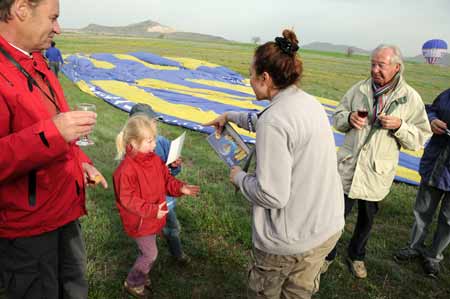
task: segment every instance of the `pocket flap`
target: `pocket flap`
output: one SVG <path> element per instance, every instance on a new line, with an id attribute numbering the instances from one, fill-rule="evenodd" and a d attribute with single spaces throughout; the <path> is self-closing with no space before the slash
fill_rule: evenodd
<path id="1" fill-rule="evenodd" d="M 380 174 L 387 174 L 392 172 L 395 171 L 395 167 L 396 165 L 395 161 L 391 160 L 375 160 L 374 163 L 374 171 Z"/>

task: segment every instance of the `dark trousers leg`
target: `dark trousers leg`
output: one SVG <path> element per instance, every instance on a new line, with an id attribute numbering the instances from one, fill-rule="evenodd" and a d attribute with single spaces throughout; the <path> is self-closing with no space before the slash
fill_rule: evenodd
<path id="1" fill-rule="evenodd" d="M 358 214 L 356 226 L 351 240 L 348 249 L 348 254 L 351 260 L 356 260 L 363 261 L 365 258 L 367 241 L 368 241 L 374 218 L 378 211 L 378 202 L 373 202 L 361 200 L 358 200 Z"/>
<path id="2" fill-rule="evenodd" d="M 84 247 L 81 236 L 80 226 L 77 220 L 56 230 L 32 237 L 19 238 L 12 240 L 0 239 L 0 272 L 8 299 L 76 299 L 87 299 L 87 284 L 84 278 L 85 262 L 86 261 Z"/>
<path id="3" fill-rule="evenodd" d="M 58 244 L 58 230 L 31 237 L 17 238 L 12 240 L 4 239 L 0 239 L 0 271 L 2 275 L 3 283 L 6 293 L 6 298 L 11 299 L 58 299 L 58 256 L 57 252 Z"/>
<path id="4" fill-rule="evenodd" d="M 424 255 L 428 258 L 434 261 L 438 262 L 443 259 L 443 252 L 447 247 L 450 243 L 450 192 L 444 192 L 444 196 L 441 202 L 440 212 L 439 212 L 437 228 L 434 236 L 432 246 L 429 251 Z"/>
<path id="5" fill-rule="evenodd" d="M 83 299 L 88 297 L 88 284 L 85 277 L 86 265 L 86 258 L 85 245 L 81 230 L 79 219 L 66 225 L 60 229 L 59 248 L 60 264 L 59 262 L 60 284 L 60 298 L 69 299 Z"/>
<path id="6" fill-rule="evenodd" d="M 344 216 L 346 220 L 347 217 L 351 212 L 354 204 L 356 200 L 348 197 L 346 194 L 344 194 L 345 206 Z M 337 244 L 328 255 L 326 258 L 326 260 L 331 261 L 335 259 L 337 254 Z"/>

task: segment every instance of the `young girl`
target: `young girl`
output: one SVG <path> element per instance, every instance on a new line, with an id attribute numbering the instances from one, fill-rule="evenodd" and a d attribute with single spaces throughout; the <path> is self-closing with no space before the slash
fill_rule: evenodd
<path id="1" fill-rule="evenodd" d="M 117 158 L 123 160 L 113 174 L 114 189 L 116 198 L 116 202 L 125 231 L 129 236 L 135 240 L 140 252 L 124 283 L 124 288 L 132 295 L 142 297 L 146 295 L 145 286 L 150 287 L 150 282 L 148 274 L 157 256 L 156 236 L 164 226 L 168 211 L 165 198 L 166 194 L 177 197 L 184 195 L 197 195 L 200 187 L 186 184 L 171 176 L 167 167 L 157 155 L 153 152 L 156 146 L 157 131 L 156 122 L 143 115 L 137 115 L 128 119 L 127 123 L 117 137 L 116 142 L 118 154 Z"/>

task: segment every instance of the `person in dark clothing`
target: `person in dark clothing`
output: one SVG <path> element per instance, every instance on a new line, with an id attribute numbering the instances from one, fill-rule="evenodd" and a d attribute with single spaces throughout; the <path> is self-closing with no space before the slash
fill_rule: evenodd
<path id="1" fill-rule="evenodd" d="M 439 274 L 440 270 L 439 263 L 443 258 L 443 252 L 450 243 L 450 133 L 449 129 L 450 119 L 450 89 L 447 89 L 436 98 L 433 103 L 427 110 L 431 128 L 434 133 L 424 152 L 420 164 L 419 172 L 421 176 L 421 182 L 417 195 L 414 210 L 414 222 L 411 233 L 410 242 L 408 246 L 398 251 L 393 257 L 398 261 L 404 261 L 411 260 L 418 257 L 423 257 L 423 267 L 425 272 L 428 276 L 435 277 Z M 440 202 L 440 208 L 437 226 L 431 247 L 426 250 L 424 243 L 430 225 L 438 208 Z"/>
<path id="2" fill-rule="evenodd" d="M 54 73 L 57 77 L 59 72 L 61 64 L 64 64 L 61 53 L 59 49 L 55 47 L 56 44 L 53 40 L 51 43 L 51 47 L 46 50 L 45 55 L 49 62 L 49 66 L 53 73 Z"/>

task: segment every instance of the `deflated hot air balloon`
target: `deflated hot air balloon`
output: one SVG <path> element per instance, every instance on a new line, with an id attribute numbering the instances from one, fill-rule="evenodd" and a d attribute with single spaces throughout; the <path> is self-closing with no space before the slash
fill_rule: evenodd
<path id="1" fill-rule="evenodd" d="M 422 49 L 422 53 L 428 64 L 436 64 L 438 60 L 442 55 L 442 54 L 446 52 L 448 48 L 447 44 L 444 40 L 438 39 L 432 39 L 424 43 Z"/>

